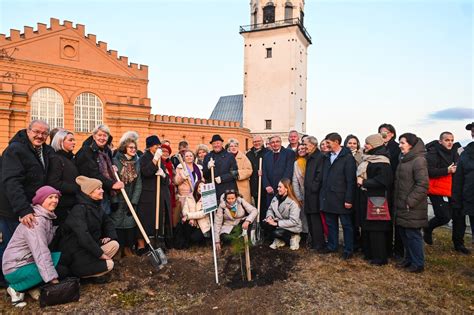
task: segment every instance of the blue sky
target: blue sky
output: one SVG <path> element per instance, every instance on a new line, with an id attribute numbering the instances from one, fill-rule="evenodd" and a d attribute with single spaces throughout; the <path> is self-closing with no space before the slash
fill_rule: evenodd
<path id="1" fill-rule="evenodd" d="M 452 0 L 404 1 L 366 1 L 306 0 L 305 25 L 314 40 L 308 54 L 308 132 L 320 138 L 331 131 L 338 131 L 343 136 L 352 132 L 362 139 L 374 132 L 381 122 L 393 123 L 399 132 L 415 132 L 426 141 L 436 138 L 442 130 L 452 130 L 457 139 L 466 143 L 470 137 L 464 126 L 473 119 L 473 7 L 471 1 Z M 36 27 L 37 22 L 49 23 L 49 18 L 54 17 L 86 25 L 86 33 L 96 34 L 98 39 L 108 43 L 108 48 L 116 50 L 133 62 L 149 65 L 149 93 L 155 113 L 208 118 L 220 95 L 241 94 L 243 87 L 243 40 L 238 31 L 239 25 L 249 24 L 249 0 L 201 1 L 194 0 L 152 1 L 24 1 L 0 0 L 0 33 L 8 34 L 10 28 L 23 29 L 24 24 Z"/>

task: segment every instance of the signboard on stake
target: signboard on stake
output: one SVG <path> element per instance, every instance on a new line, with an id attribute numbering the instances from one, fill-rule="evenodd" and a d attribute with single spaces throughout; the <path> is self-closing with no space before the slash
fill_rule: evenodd
<path id="1" fill-rule="evenodd" d="M 214 232 L 213 212 L 217 210 L 217 203 L 216 192 L 214 182 L 209 184 L 204 184 L 201 189 L 202 201 L 202 208 L 204 213 L 209 214 L 210 218 L 211 226 L 211 230 L 213 250 L 213 255 L 215 271 L 215 280 L 217 285 L 219 283 L 218 276 L 217 256 L 216 252 Z"/>

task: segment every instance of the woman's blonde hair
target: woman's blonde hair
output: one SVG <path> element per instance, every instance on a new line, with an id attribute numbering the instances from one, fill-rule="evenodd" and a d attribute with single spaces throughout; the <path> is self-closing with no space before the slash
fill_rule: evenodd
<path id="1" fill-rule="evenodd" d="M 291 180 L 287 178 L 284 178 L 280 181 L 287 190 L 287 196 L 298 204 L 299 207 L 301 207 L 301 203 L 300 202 L 297 198 L 293 189 L 292 182 Z"/>

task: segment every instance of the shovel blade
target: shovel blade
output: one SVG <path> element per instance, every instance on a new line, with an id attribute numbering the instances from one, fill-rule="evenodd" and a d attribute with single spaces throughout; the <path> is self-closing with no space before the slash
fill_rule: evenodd
<path id="1" fill-rule="evenodd" d="M 162 265 L 166 265 L 168 262 L 168 261 L 167 257 L 164 252 L 161 248 L 156 248 L 158 249 L 154 250 L 156 255 L 158 256 L 159 260 L 160 260 Z"/>

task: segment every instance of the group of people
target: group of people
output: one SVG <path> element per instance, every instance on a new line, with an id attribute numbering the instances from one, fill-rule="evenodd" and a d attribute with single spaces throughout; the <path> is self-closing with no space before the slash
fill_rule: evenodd
<path id="1" fill-rule="evenodd" d="M 474 222 L 474 141 L 463 148 L 454 141 L 453 133 L 443 132 L 438 139 L 425 145 L 422 139 L 411 133 L 405 133 L 397 138 L 395 128 L 389 124 L 383 124 L 361 144 L 356 136 L 350 135 L 343 141 L 338 133 L 329 133 L 320 144 L 315 136 L 301 136 L 295 131 L 289 131 L 287 147 L 283 147 L 280 135 L 265 139 L 257 135 L 253 139 L 253 147 L 246 152 L 235 138 L 225 141 L 218 133 L 211 138 L 211 150 L 203 143 L 193 152 L 185 140 L 178 143 L 178 152 L 173 155 L 170 142 L 153 135 L 146 138 L 146 147 L 143 152 L 139 150 L 137 133 L 130 131 L 122 135 L 115 151 L 109 128 L 105 125 L 97 126 L 76 153 L 76 142 L 73 132 L 61 129 L 50 130 L 46 122 L 35 120 L 13 137 L 1 157 L 0 204 L 0 256 L 2 268 L 1 281 L 16 306 L 24 306 L 24 292 L 38 298 L 37 286 L 43 283 L 56 283 L 66 276 L 76 276 L 94 282 L 107 281 L 107 275 L 114 267 L 114 258 L 145 254 L 148 250 L 125 197 L 127 196 L 145 231 L 159 247 L 184 249 L 194 244 L 207 245 L 213 238 L 217 250 L 243 233 L 261 230 L 261 237 L 274 249 L 288 245 L 292 251 L 306 245 L 317 254 L 338 253 L 339 241 L 339 221 L 343 231 L 342 259 L 347 260 L 359 249 L 372 265 L 387 265 L 389 257 L 399 258 L 398 266 L 410 272 L 422 272 L 424 268 L 424 243 L 433 244 L 433 230 L 453 220 L 453 249 L 463 254 L 470 254 L 464 243 L 467 214 Z M 212 238 L 210 215 L 203 212 L 202 197 L 202 184 L 215 182 L 218 210 L 213 214 L 215 234 Z M 428 221 L 428 196 L 436 216 Z M 474 126 L 470 123 L 466 128 L 474 136 Z"/>

